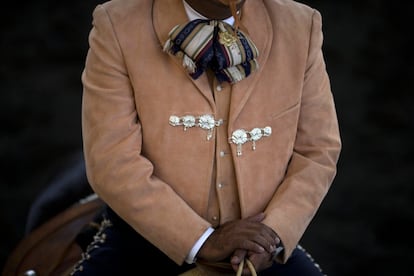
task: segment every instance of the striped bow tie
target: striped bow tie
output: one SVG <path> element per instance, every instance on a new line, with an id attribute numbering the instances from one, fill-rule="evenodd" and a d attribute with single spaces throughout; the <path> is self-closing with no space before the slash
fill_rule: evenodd
<path id="1" fill-rule="evenodd" d="M 222 21 L 216 20 L 212 20 L 196 19 L 184 25 L 177 25 L 169 32 L 169 38 L 164 46 L 164 50 L 182 58 L 183 65 L 193 79 L 197 79 L 206 69 L 210 68 L 214 73 L 219 81 L 226 81 L 231 83 L 235 83 L 245 78 L 258 68 L 258 64 L 256 59 L 258 55 L 258 51 L 255 45 L 245 33 L 240 30 L 235 31 L 232 26 Z"/>

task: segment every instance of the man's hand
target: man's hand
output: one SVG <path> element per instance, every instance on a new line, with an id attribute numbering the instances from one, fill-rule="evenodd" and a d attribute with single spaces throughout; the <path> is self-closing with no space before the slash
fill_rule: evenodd
<path id="1" fill-rule="evenodd" d="M 208 261 L 220 261 L 230 256 L 238 249 L 243 249 L 247 252 L 255 253 L 259 256 L 264 253 L 271 254 L 274 250 L 279 242 L 279 239 L 273 230 L 261 222 L 265 216 L 264 212 L 244 219 L 229 222 L 222 225 L 213 232 L 203 245 L 197 255 L 197 257 Z M 260 257 L 254 257 L 254 259 L 259 258 L 260 260 Z M 256 261 L 257 265 L 259 262 L 257 259 Z"/>
<path id="2" fill-rule="evenodd" d="M 235 251 L 231 259 L 231 264 L 234 270 L 234 271 L 238 271 L 239 265 L 243 259 L 247 258 L 251 261 L 257 273 L 264 270 L 272 266 L 273 262 L 273 254 L 266 251 L 261 253 L 247 252 L 249 251 L 239 249 Z M 251 275 L 250 269 L 248 268 L 246 264 L 245 264 L 241 275 Z"/>

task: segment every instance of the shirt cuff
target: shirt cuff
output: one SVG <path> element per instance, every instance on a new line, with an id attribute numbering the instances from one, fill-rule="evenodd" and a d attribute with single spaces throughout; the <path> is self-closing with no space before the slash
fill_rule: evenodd
<path id="1" fill-rule="evenodd" d="M 210 235 L 214 232 L 214 228 L 210 227 L 209 227 L 197 241 L 194 245 L 189 253 L 186 258 L 185 261 L 189 264 L 195 263 L 196 259 L 196 256 L 201 247 Z"/>

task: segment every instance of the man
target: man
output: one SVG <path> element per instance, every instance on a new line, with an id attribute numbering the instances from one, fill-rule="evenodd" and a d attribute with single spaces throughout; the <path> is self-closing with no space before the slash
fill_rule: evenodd
<path id="1" fill-rule="evenodd" d="M 83 107 L 83 127 L 84 149 L 88 179 L 93 189 L 109 207 L 96 238 L 73 271 L 73 275 L 119 275 L 132 269 L 176 275 L 194 267 L 211 275 L 217 272 L 235 273 L 242 262 L 244 275 L 252 273 L 247 263 L 261 275 L 321 275 L 321 271 L 298 244 L 304 232 L 317 211 L 334 178 L 341 145 L 334 103 L 322 53 L 321 15 L 315 9 L 290 0 L 251 0 L 241 1 L 207 0 L 113 0 L 97 7 L 89 40 L 90 46 L 82 79 L 84 84 Z"/>

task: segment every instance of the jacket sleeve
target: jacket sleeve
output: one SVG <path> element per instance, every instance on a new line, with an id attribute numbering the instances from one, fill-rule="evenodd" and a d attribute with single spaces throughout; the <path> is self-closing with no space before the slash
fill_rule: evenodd
<path id="1" fill-rule="evenodd" d="M 94 190 L 108 205 L 134 228 L 140 234 L 156 246 L 178 264 L 182 263 L 196 241 L 210 225 L 188 206 L 170 186 L 154 175 L 154 169 L 152 163 L 142 155 L 142 128 L 135 107 L 134 93 L 123 58 L 122 46 L 118 43 L 115 28 L 113 27 L 110 14 L 103 4 L 95 9 L 93 16 L 93 25 L 89 38 L 90 48 L 87 55 L 85 67 L 82 75 L 83 89 L 82 118 L 82 128 L 83 142 L 88 180 Z"/>
<path id="2" fill-rule="evenodd" d="M 280 262 L 286 262 L 302 236 L 305 230 L 316 213 L 336 174 L 336 167 L 341 148 L 341 143 L 338 122 L 332 93 L 322 51 L 322 43 L 323 39 L 321 17 L 320 13 L 314 9 L 313 13 L 309 43 L 308 55 L 304 77 L 296 140 L 294 146 L 293 153 L 283 181 L 266 209 L 267 217 L 264 222 L 275 230 L 281 238 L 285 248 L 284 253 L 280 255 Z"/>

